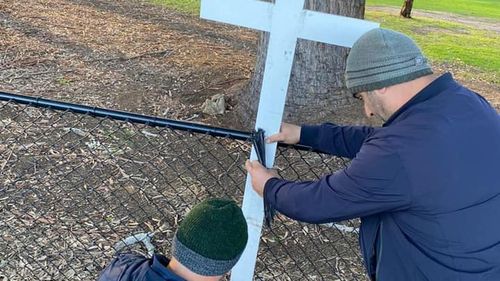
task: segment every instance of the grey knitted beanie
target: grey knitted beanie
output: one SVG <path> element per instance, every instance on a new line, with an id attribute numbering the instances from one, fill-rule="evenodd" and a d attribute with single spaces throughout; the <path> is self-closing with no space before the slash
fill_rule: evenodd
<path id="1" fill-rule="evenodd" d="M 180 263 L 192 271 L 203 276 L 219 276 L 229 272 L 239 259 L 246 245 L 248 237 L 247 224 L 241 209 L 234 201 L 222 199 L 208 199 L 195 206 L 184 218 L 176 232 L 172 245 L 172 256 L 176 258 Z"/>
<path id="2" fill-rule="evenodd" d="M 401 33 L 390 30 L 380 28 L 376 28 L 367 32 L 356 41 L 351 49 L 347 59 L 346 72 L 346 83 L 347 87 L 352 93 L 356 93 L 378 89 L 405 82 L 433 73 L 426 59 L 419 48 L 412 39 Z"/>

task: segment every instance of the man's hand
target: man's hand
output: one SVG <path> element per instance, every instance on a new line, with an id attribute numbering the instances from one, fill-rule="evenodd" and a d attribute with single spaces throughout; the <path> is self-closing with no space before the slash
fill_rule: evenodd
<path id="1" fill-rule="evenodd" d="M 277 177 L 277 175 L 275 171 L 268 169 L 263 166 L 259 162 L 255 160 L 253 161 L 247 160 L 245 164 L 246 170 L 250 173 L 252 180 L 252 185 L 254 190 L 263 198 L 264 188 L 265 184 L 270 178 Z"/>
<path id="2" fill-rule="evenodd" d="M 287 123 L 282 123 L 280 128 L 280 132 L 276 134 L 269 136 L 266 140 L 267 143 L 279 142 L 283 142 L 289 144 L 295 144 L 299 143 L 300 139 L 301 127 L 299 126 Z"/>

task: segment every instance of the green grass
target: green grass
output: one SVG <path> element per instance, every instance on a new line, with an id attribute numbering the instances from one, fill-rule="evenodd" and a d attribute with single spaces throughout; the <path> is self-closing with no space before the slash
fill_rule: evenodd
<path id="1" fill-rule="evenodd" d="M 413 9 L 419 9 L 433 11 L 439 11 L 475 17 L 482 17 L 500 20 L 500 0 L 414 0 Z M 400 8 L 403 4 L 403 0 L 367 0 L 367 6 L 392 6 Z"/>
<path id="2" fill-rule="evenodd" d="M 458 65 L 466 68 L 470 68 L 471 72 L 463 74 L 466 76 L 473 77 L 495 83 L 499 83 L 498 79 L 500 76 L 500 36 L 496 33 L 474 28 L 466 25 L 438 19 L 422 18 L 407 19 L 400 17 L 396 14 L 392 15 L 379 11 L 370 11 L 368 6 L 366 13 L 366 19 L 380 22 L 382 27 L 388 28 L 402 32 L 413 38 L 433 62 Z"/>
<path id="3" fill-rule="evenodd" d="M 169 8 L 186 13 L 193 14 L 199 14 L 200 2 L 200 0 L 150 0 L 150 2 L 164 6 Z"/>
<path id="4" fill-rule="evenodd" d="M 420 17 L 412 19 L 406 19 L 399 17 L 398 13 L 379 12 L 370 10 L 370 6 L 381 5 L 400 7 L 404 0 L 367 0 L 366 15 L 367 19 L 380 22 L 382 27 L 393 29 L 404 33 L 415 39 L 425 53 L 433 62 L 456 65 L 468 70 L 462 74 L 470 78 L 486 80 L 490 82 L 499 83 L 500 71 L 500 37 L 498 33 L 486 31 L 466 25 L 443 20 Z M 422 9 L 447 12 L 471 16 L 490 18 L 495 20 L 500 19 L 500 0 L 415 0 L 413 9 Z M 154 3 L 160 4 L 172 9 L 195 15 L 199 13 L 200 0 L 150 0 Z"/>

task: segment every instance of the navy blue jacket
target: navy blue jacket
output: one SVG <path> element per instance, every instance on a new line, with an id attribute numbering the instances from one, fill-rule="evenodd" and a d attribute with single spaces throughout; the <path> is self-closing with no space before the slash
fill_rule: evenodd
<path id="1" fill-rule="evenodd" d="M 303 126 L 300 143 L 331 154 L 351 158 L 352 162 L 347 168 L 326 176 L 317 181 L 295 182 L 274 178 L 266 182 L 264 194 L 266 200 L 279 211 L 293 219 L 313 223 L 325 223 L 361 217 L 360 243 L 368 273 L 378 281 L 438 280 L 443 281 L 500 281 L 500 117 L 485 99 L 455 82 L 450 74 L 445 74 L 426 87 L 400 109 L 381 128 L 327 125 L 317 126 Z"/>
<path id="2" fill-rule="evenodd" d="M 164 255 L 155 255 L 150 259 L 143 256 L 129 253 L 121 254 L 112 261 L 101 274 L 98 281 L 185 281 L 184 279 L 169 271 L 167 267 L 169 261 Z"/>

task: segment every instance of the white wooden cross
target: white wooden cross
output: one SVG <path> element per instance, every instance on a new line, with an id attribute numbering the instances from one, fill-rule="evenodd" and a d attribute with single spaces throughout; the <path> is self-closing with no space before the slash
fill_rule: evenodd
<path id="1" fill-rule="evenodd" d="M 380 25 L 377 23 L 312 11 L 304 9 L 304 0 L 275 0 L 275 4 L 256 0 L 201 0 L 201 18 L 237 25 L 262 31 L 270 32 L 269 42 L 256 123 L 256 128 L 261 128 L 266 132 L 266 136 L 279 132 L 283 114 L 288 86 L 297 40 L 299 38 L 347 47 L 351 47 L 356 40 L 364 33 Z M 232 269 L 231 281 L 248 281 L 253 279 L 254 269 L 259 245 L 264 213 L 263 208 L 263 200 L 253 191 L 250 179 L 247 175 L 243 204 L 242 208 L 248 224 L 249 238 L 246 248 L 238 264 Z M 276 144 L 266 144 L 266 162 L 269 167 L 273 166 L 276 150 Z M 249 159 L 253 160 L 257 159 L 255 151 L 253 148 Z"/>

